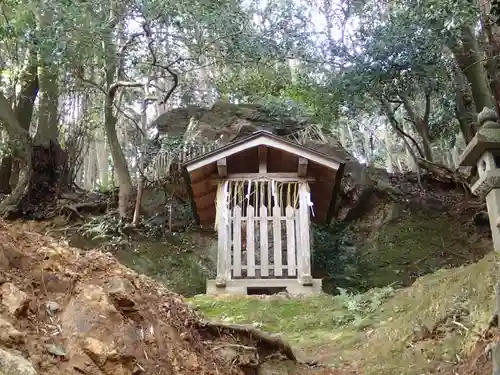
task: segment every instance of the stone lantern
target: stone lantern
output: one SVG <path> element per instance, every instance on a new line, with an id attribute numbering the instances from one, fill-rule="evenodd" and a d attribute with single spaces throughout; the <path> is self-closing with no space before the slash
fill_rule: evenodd
<path id="1" fill-rule="evenodd" d="M 493 242 L 494 250 L 500 253 L 500 125 L 498 117 L 495 111 L 485 107 L 478 116 L 479 129 L 460 157 L 459 166 L 476 166 L 478 173 L 478 179 L 472 184 L 471 189 L 472 193 L 486 200 L 489 219 Z M 500 375 L 500 345 L 497 344 L 493 349 L 493 375 Z M 497 284 L 497 305 L 495 315 L 500 312 L 499 284 Z"/>

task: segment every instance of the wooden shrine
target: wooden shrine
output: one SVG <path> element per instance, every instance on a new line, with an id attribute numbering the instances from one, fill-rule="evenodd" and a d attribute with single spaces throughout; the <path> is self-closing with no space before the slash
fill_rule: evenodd
<path id="1" fill-rule="evenodd" d="M 310 220 L 322 224 L 328 223 L 331 219 L 344 168 L 344 161 L 323 154 L 265 131 L 258 131 L 251 135 L 199 156 L 185 163 L 185 177 L 190 190 L 195 217 L 200 225 L 215 225 L 218 234 L 217 279 L 207 281 L 207 294 L 250 294 L 254 290 L 287 291 L 291 294 L 321 292 L 321 280 L 311 278 L 311 249 Z"/>

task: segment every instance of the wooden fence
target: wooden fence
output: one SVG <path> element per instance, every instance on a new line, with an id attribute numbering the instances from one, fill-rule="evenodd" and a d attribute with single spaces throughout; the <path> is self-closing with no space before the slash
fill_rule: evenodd
<path id="1" fill-rule="evenodd" d="M 273 207 L 271 215 L 268 215 L 268 208 L 262 205 L 257 212 L 252 205 L 247 207 L 247 216 L 242 216 L 242 208 L 237 205 L 233 210 L 228 226 L 228 239 L 231 243 L 231 264 L 232 278 L 293 277 L 297 276 L 297 264 L 296 251 L 298 219 L 297 210 L 290 206 L 286 207 L 286 215 L 282 216 L 282 209 L 277 206 Z"/>
<path id="2" fill-rule="evenodd" d="M 212 151 L 220 146 L 217 142 L 206 143 L 196 142 L 187 142 L 179 147 L 173 147 L 173 149 L 163 149 L 154 157 L 152 163 L 145 169 L 145 175 L 148 180 L 158 181 L 172 175 L 179 174 L 182 170 L 184 163 L 199 156 Z"/>
<path id="3" fill-rule="evenodd" d="M 276 188 L 274 198 L 268 199 L 244 196 L 235 189 L 229 187 L 229 201 L 226 205 L 222 204 L 223 198 L 219 198 L 221 210 L 218 214 L 218 245 L 219 249 L 218 264 L 218 279 L 223 280 L 233 279 L 272 278 L 299 278 L 304 275 L 310 275 L 309 208 L 303 199 L 296 199 L 287 191 L 293 191 L 298 184 L 298 193 L 306 194 L 306 183 L 291 182 L 283 185 L 281 190 Z M 290 197 L 284 199 L 278 196 L 276 191 Z M 246 191 L 248 185 L 241 181 L 242 188 Z M 270 182 L 265 182 L 263 192 L 269 186 Z M 257 199 L 259 203 L 256 210 L 254 204 Z"/>

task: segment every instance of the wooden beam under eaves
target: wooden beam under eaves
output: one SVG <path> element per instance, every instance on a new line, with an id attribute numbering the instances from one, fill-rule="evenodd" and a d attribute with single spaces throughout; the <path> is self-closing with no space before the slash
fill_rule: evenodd
<path id="1" fill-rule="evenodd" d="M 219 177 L 227 177 L 227 160 L 226 158 L 222 158 L 217 161 L 217 168 Z"/>
<path id="2" fill-rule="evenodd" d="M 299 157 L 298 162 L 298 176 L 301 177 L 305 177 L 307 174 L 308 160 L 302 157 Z"/>
<path id="3" fill-rule="evenodd" d="M 260 145 L 258 149 L 259 169 L 259 173 L 267 173 L 267 146 L 265 145 Z"/>

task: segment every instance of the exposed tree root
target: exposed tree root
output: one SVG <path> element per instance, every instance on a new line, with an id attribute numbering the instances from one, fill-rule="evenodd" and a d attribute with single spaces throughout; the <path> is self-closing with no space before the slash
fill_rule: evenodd
<path id="1" fill-rule="evenodd" d="M 85 202 L 72 205 L 65 205 L 60 208 L 60 214 L 69 215 L 70 217 L 74 214 L 82 220 L 86 218 L 82 214 L 82 212 L 89 213 L 105 213 L 107 208 L 107 202 Z"/>
<path id="2" fill-rule="evenodd" d="M 278 353 L 282 354 L 288 359 L 297 363 L 297 359 L 290 345 L 287 343 L 279 336 L 271 335 L 249 326 L 233 324 L 229 324 L 214 322 L 202 321 L 197 323 L 196 322 L 197 327 L 201 334 L 213 337 L 231 337 L 239 343 L 243 345 L 256 347 L 260 358 L 266 358 L 273 354 Z"/>

